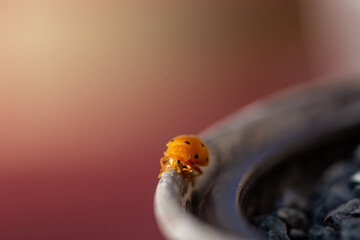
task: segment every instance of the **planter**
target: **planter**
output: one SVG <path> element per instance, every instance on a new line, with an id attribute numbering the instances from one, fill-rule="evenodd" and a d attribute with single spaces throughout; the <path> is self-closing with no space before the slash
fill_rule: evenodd
<path id="1" fill-rule="evenodd" d="M 350 79 L 338 81 L 319 81 L 295 87 L 253 104 L 213 126 L 201 135 L 208 146 L 211 158 L 210 167 L 203 168 L 204 174 L 197 178 L 194 187 L 179 175 L 171 171 L 164 174 L 160 180 L 156 190 L 154 203 L 155 213 L 161 231 L 169 239 L 250 239 L 259 238 L 259 234 L 252 222 L 254 217 L 268 212 L 284 188 L 293 187 L 305 195 L 310 193 L 314 184 L 320 176 L 325 167 L 340 158 L 349 156 L 360 142 L 360 81 Z"/>

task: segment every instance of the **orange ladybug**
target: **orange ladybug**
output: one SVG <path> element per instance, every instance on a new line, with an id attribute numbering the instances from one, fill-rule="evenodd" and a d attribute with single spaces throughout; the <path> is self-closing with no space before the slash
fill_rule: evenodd
<path id="1" fill-rule="evenodd" d="M 202 170 L 197 166 L 207 166 L 209 163 L 209 155 L 207 147 L 203 141 L 198 137 L 194 135 L 180 135 L 170 140 L 167 144 L 168 149 L 164 152 L 164 156 L 160 160 L 161 167 L 159 177 L 160 178 L 162 174 L 170 168 L 180 173 L 187 179 L 192 181 L 194 177 L 196 177 L 202 174 Z M 191 174 L 195 171 L 198 172 L 195 174 Z"/>

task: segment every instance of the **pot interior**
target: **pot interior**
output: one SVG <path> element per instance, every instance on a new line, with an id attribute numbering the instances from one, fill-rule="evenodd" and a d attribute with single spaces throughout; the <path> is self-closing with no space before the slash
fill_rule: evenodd
<path id="1" fill-rule="evenodd" d="M 305 197 L 309 197 L 314 193 L 316 184 L 319 180 L 324 170 L 336 161 L 350 159 L 353 155 L 356 148 L 360 143 L 360 124 L 337 132 L 325 135 L 312 141 L 292 149 L 285 150 L 283 156 L 278 156 L 271 159 L 266 159 L 249 174 L 247 178 L 243 180 L 243 189 L 239 189 L 238 202 L 241 214 L 249 223 L 254 224 L 254 219 L 258 216 L 268 214 L 274 209 L 274 204 L 280 197 L 283 191 L 288 188 L 294 189 Z"/>

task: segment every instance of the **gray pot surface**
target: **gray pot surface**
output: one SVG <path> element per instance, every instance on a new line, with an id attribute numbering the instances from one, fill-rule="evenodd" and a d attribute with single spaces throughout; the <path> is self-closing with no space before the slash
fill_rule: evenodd
<path id="1" fill-rule="evenodd" d="M 360 141 L 360 82 L 354 78 L 348 80 L 316 81 L 294 87 L 252 104 L 211 127 L 200 136 L 207 143 L 210 153 L 210 165 L 203 168 L 204 174 L 196 178 L 194 186 L 178 174 L 172 171 L 164 173 L 159 182 L 156 190 L 154 204 L 156 218 L 161 231 L 167 239 L 208 239 L 259 239 L 259 234 L 251 223 L 253 217 L 267 211 L 283 188 L 293 185 L 306 192 L 311 186 L 322 169 L 336 158 L 321 158 L 324 151 L 330 156 L 340 156 L 343 152 L 352 150 Z"/>

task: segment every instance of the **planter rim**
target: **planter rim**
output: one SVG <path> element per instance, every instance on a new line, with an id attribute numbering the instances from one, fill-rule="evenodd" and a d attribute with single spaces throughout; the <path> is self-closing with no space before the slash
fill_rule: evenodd
<path id="1" fill-rule="evenodd" d="M 219 228 L 201 220 L 195 215 L 187 210 L 189 207 L 189 202 L 194 192 L 204 192 L 203 188 L 207 184 L 205 180 L 214 175 L 215 169 L 224 164 L 220 162 L 211 169 L 204 169 L 204 175 L 209 176 L 198 181 L 194 187 L 176 173 L 171 171 L 164 173 L 159 182 L 155 193 L 154 206 L 155 216 L 161 231 L 166 238 L 176 240 L 207 239 L 211 240 L 220 239 L 228 240 L 239 239 L 247 239 L 236 233 Z M 314 81 L 302 83 L 280 91 L 252 103 L 240 109 L 232 114 L 217 122 L 203 131 L 200 135 L 206 143 L 216 143 L 217 139 L 229 133 L 241 128 L 246 128 L 248 123 L 250 123 L 257 119 L 261 119 L 281 113 L 295 107 L 301 107 L 302 104 L 309 104 L 313 99 L 301 101 L 291 101 L 300 99 L 304 96 L 316 96 L 317 100 L 322 101 L 320 94 L 326 95 L 328 91 L 341 91 L 342 88 L 350 88 L 353 86 L 359 86 L 360 82 L 354 77 L 347 77 L 343 75 L 337 75 L 329 77 L 324 77 Z M 291 104 L 285 104 L 289 99 Z M 216 155 L 216 149 L 213 150 Z M 233 213 L 238 215 L 238 212 Z"/>

